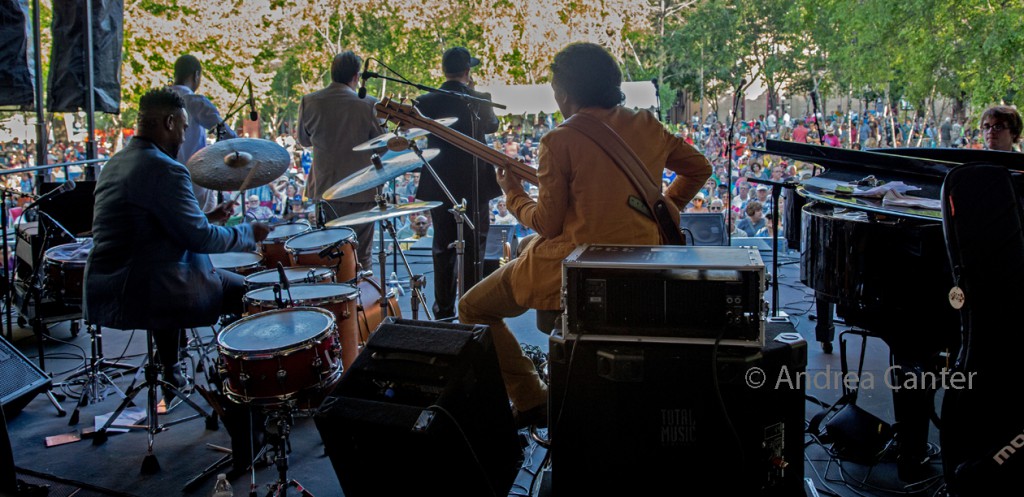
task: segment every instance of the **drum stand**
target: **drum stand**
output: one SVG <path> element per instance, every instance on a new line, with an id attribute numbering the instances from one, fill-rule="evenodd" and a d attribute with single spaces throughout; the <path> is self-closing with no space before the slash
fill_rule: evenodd
<path id="1" fill-rule="evenodd" d="M 457 238 L 448 248 L 454 247 L 456 251 L 457 281 L 457 299 L 461 299 L 465 291 L 465 276 L 464 261 L 465 241 L 464 226 L 468 226 L 471 231 L 475 231 L 476 227 L 466 214 L 468 204 L 464 198 L 461 203 L 458 202 L 429 162 L 423 156 L 422 150 L 414 142 L 410 142 L 409 147 L 421 160 L 425 168 L 433 177 L 453 207 L 449 211 L 455 218 L 457 229 Z"/>
<path id="2" fill-rule="evenodd" d="M 294 407 L 287 403 L 284 407 L 268 409 L 266 427 L 266 432 L 270 440 L 254 458 L 254 461 L 260 459 L 269 450 L 274 453 L 273 461 L 278 471 L 278 481 L 268 485 L 267 497 L 286 497 L 288 486 L 295 486 L 302 496 L 312 497 L 312 494 L 307 491 L 295 479 L 289 480 L 287 476 L 288 462 L 288 455 L 291 450 L 289 435 L 293 425 Z M 253 482 L 253 488 L 251 493 L 255 493 L 255 482 Z"/>

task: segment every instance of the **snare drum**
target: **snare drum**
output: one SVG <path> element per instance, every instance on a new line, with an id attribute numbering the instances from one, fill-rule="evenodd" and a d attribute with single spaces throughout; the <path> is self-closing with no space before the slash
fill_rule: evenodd
<path id="1" fill-rule="evenodd" d="M 357 311 L 359 330 L 359 343 L 360 347 L 366 343 L 371 333 L 375 331 L 383 320 L 381 301 L 382 292 L 379 283 L 371 277 L 361 277 L 358 283 L 359 292 L 359 299 Z M 388 307 L 388 316 L 401 318 L 401 311 L 396 297 L 393 291 L 388 291 L 387 295 Z"/>
<path id="2" fill-rule="evenodd" d="M 359 338 L 359 327 L 356 318 L 359 289 L 353 285 L 340 283 L 315 284 L 295 285 L 290 288 L 291 306 L 314 307 L 324 309 L 334 314 L 341 342 L 343 367 L 347 368 L 359 353 L 361 342 Z M 247 292 L 243 298 L 248 313 L 257 313 L 278 308 L 272 287 L 266 287 Z M 281 300 L 289 300 L 289 292 L 282 291 Z"/>
<path id="3" fill-rule="evenodd" d="M 260 254 L 253 252 L 230 252 L 226 253 L 208 254 L 214 268 L 235 272 L 243 276 L 248 275 L 260 270 L 262 258 Z"/>
<path id="4" fill-rule="evenodd" d="M 316 308 L 290 308 L 270 311 L 246 317 L 233 323 L 220 332 L 216 339 L 226 395 L 235 402 L 271 406 L 294 400 L 298 409 L 316 408 L 341 376 L 338 338 L 332 313 Z"/>
<path id="5" fill-rule="evenodd" d="M 84 272 L 88 256 L 93 246 L 92 238 L 80 242 L 65 244 L 48 249 L 44 254 L 44 265 L 45 269 L 44 288 L 54 296 L 66 303 L 81 303 L 83 299 Z"/>
<path id="6" fill-rule="evenodd" d="M 292 237 L 285 242 L 285 249 L 290 254 L 292 265 L 326 266 L 336 269 L 336 280 L 344 282 L 355 280 L 357 264 L 355 253 L 358 244 L 355 231 L 349 228 L 340 227 L 312 231 Z M 329 256 L 321 258 L 319 254 L 323 251 L 336 246 L 336 251 L 342 255 L 336 259 Z"/>
<path id="7" fill-rule="evenodd" d="M 285 276 L 290 285 L 307 284 L 329 283 L 334 282 L 334 271 L 326 267 L 304 266 L 284 267 Z M 251 290 L 266 287 L 271 287 L 275 284 L 280 283 L 280 275 L 277 269 L 269 269 L 254 273 L 245 277 L 246 290 Z"/>
<path id="8" fill-rule="evenodd" d="M 291 260 L 284 246 L 285 242 L 292 237 L 298 235 L 311 231 L 311 227 L 308 222 L 302 221 L 291 224 L 284 224 L 275 226 L 264 241 L 260 243 L 261 250 L 266 266 L 274 269 L 279 261 L 286 267 L 292 265 Z"/>

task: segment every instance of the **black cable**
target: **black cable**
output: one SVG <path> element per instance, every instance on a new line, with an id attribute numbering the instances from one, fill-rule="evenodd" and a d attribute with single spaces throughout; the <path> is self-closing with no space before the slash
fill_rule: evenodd
<path id="1" fill-rule="evenodd" d="M 432 404 L 425 409 L 435 410 L 446 415 L 457 429 L 470 452 L 470 454 L 484 480 L 487 481 L 490 492 L 493 497 L 498 497 L 494 482 L 491 479 L 475 451 L 469 439 L 458 420 L 448 411 L 443 407 L 436 404 Z"/>

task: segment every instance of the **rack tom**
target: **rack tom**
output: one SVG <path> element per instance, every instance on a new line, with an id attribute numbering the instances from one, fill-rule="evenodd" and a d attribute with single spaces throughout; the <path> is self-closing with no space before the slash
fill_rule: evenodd
<path id="1" fill-rule="evenodd" d="M 226 253 L 209 254 L 213 268 L 231 271 L 244 276 L 251 274 L 258 271 L 262 268 L 262 257 L 259 253 L 251 252 L 228 252 Z"/>
<path id="2" fill-rule="evenodd" d="M 347 282 L 356 279 L 357 262 L 355 255 L 358 244 L 355 231 L 349 228 L 339 227 L 312 231 L 292 237 L 285 242 L 285 249 L 290 255 L 292 265 L 323 266 L 335 268 L 337 281 Z"/>
<path id="3" fill-rule="evenodd" d="M 305 221 L 300 221 L 295 223 L 276 225 L 264 241 L 260 242 L 260 249 L 267 267 L 275 268 L 279 262 L 286 267 L 292 265 L 291 258 L 285 248 L 285 242 L 292 237 L 311 231 L 312 229 L 309 223 Z"/>
<path id="4" fill-rule="evenodd" d="M 329 283 L 334 282 L 335 275 L 333 270 L 327 267 L 309 266 L 292 266 L 284 268 L 285 277 L 290 285 Z M 257 272 L 245 277 L 246 290 L 252 290 L 265 287 L 270 287 L 281 282 L 279 271 L 276 269 L 269 269 Z"/>

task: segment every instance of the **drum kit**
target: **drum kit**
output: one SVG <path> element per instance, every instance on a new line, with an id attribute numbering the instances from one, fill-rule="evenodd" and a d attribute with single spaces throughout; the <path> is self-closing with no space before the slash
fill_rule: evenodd
<path id="1" fill-rule="evenodd" d="M 436 149 L 419 150 L 411 141 L 429 133 L 416 129 L 387 134 L 355 147 L 359 150 L 372 150 L 397 145 L 413 149 L 402 154 L 393 150 L 381 156 L 374 154 L 371 164 L 337 183 L 322 196 L 331 201 L 373 188 L 377 189 L 375 208 L 345 216 L 316 227 L 304 222 L 277 225 L 254 253 L 209 254 L 214 268 L 233 271 L 244 276 L 247 289 L 243 301 L 247 316 L 223 327 L 215 336 L 219 377 L 217 386 L 231 402 L 267 413 L 267 431 L 275 433 L 273 446 L 263 448 L 274 451 L 280 479 L 271 486 L 279 492 L 296 482 L 287 479 L 287 440 L 294 414 L 317 409 L 355 359 L 373 331 L 388 316 L 402 317 L 396 296 L 357 263 L 357 237 L 351 226 L 379 222 L 381 244 L 378 252 L 381 274 L 386 274 L 385 235 L 389 235 L 412 280 L 414 320 L 422 297 L 423 276 L 414 275 L 403 252 L 391 219 L 432 209 L 442 202 L 390 203 L 382 189 L 387 182 L 424 165 L 434 174 L 428 161 L 439 153 Z M 286 170 L 278 165 L 287 162 L 266 140 L 227 140 L 203 149 L 187 165 L 196 184 L 217 190 L 242 190 L 271 182 Z M 425 305 L 423 311 L 430 320 L 431 316 Z M 443 121 L 450 126 L 454 118 Z"/>

